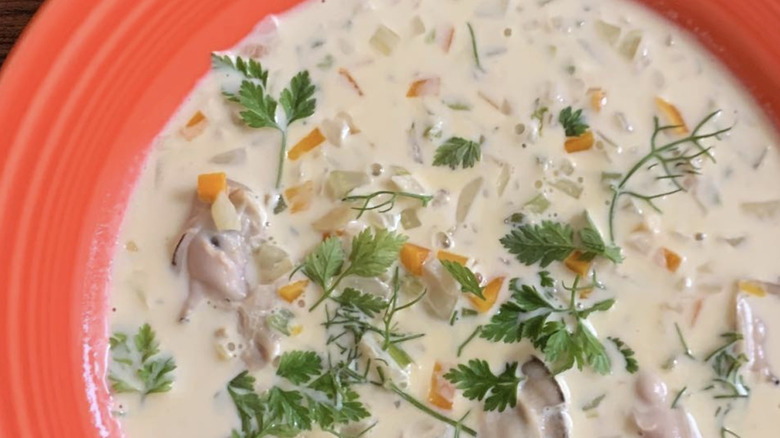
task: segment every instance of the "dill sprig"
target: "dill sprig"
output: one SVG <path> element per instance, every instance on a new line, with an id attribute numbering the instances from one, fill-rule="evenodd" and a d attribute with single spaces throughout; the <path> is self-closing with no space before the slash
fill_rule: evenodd
<path id="1" fill-rule="evenodd" d="M 675 140 L 660 146 L 657 144 L 659 134 L 679 127 L 675 125 L 660 126 L 658 117 L 654 117 L 654 129 L 650 142 L 650 151 L 634 164 L 618 183 L 611 187 L 613 194 L 609 211 L 609 229 L 611 242 L 615 243 L 615 218 L 618 201 L 624 195 L 643 201 L 660 214 L 661 210 L 653 200 L 681 192 L 686 191 L 680 180 L 684 176 L 692 174 L 696 175 L 700 174 L 701 169 L 697 162 L 698 158 L 706 158 L 715 162 L 714 156 L 711 154 L 712 146 L 706 147 L 700 143 L 705 139 L 715 138 L 731 130 L 730 127 L 706 133 L 701 132 L 704 126 L 721 112 L 719 110 L 711 113 L 699 122 L 690 135 Z M 673 184 L 673 189 L 653 194 L 642 193 L 629 189 L 627 185 L 631 178 L 641 170 L 651 170 L 655 168 L 661 168 L 661 175 L 656 176 L 656 180 L 665 180 Z"/>
<path id="2" fill-rule="evenodd" d="M 384 191 L 379 191 L 364 195 L 353 195 L 342 198 L 342 202 L 353 202 L 362 201 L 364 204 L 351 208 L 358 211 L 358 220 L 366 211 L 376 210 L 380 213 L 384 213 L 393 209 L 399 197 L 403 198 L 418 199 L 424 208 L 433 200 L 433 195 L 425 195 L 399 191 Z"/>

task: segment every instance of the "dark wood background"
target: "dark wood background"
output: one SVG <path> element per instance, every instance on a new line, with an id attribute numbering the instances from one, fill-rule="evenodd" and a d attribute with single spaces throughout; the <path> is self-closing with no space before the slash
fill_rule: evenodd
<path id="1" fill-rule="evenodd" d="M 42 2 L 42 0 L 0 0 L 0 66 L 3 63 L 8 53 L 20 34 Z"/>

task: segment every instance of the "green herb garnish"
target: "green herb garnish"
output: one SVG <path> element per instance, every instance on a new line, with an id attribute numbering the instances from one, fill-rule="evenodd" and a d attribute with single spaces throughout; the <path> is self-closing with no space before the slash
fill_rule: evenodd
<path id="1" fill-rule="evenodd" d="M 483 292 L 484 288 L 480 286 L 479 281 L 474 273 L 468 268 L 457 262 L 446 260 L 441 260 L 440 262 L 445 268 L 461 286 L 461 291 L 465 293 L 470 293 L 484 300 L 485 299 Z"/>
<path id="2" fill-rule="evenodd" d="M 480 61 L 479 50 L 478 52 L 476 37 L 471 23 L 467 23 L 468 28 L 471 41 L 472 52 L 475 62 L 476 67 L 481 71 L 484 71 Z"/>
<path id="3" fill-rule="evenodd" d="M 496 342 L 514 343 L 526 338 L 544 354 L 556 374 L 566 370 L 576 365 L 580 370 L 586 366 L 601 374 L 607 374 L 611 368 L 611 363 L 604 347 L 585 323 L 586 319 L 592 312 L 609 310 L 614 303 L 613 299 L 603 300 L 581 310 L 576 302 L 576 293 L 584 287 L 578 287 L 579 277 L 576 277 L 574 284 L 570 287 L 563 286 L 572 293 L 568 307 L 550 302 L 533 286 L 519 284 L 519 280 L 515 278 L 509 283 L 512 294 L 510 300 L 502 304 L 499 310 L 481 330 L 481 337 Z M 550 319 L 555 313 L 574 320 L 573 327 L 569 326 L 563 319 Z"/>
<path id="4" fill-rule="evenodd" d="M 504 247 L 522 263 L 529 265 L 539 262 L 542 269 L 554 261 L 563 261 L 575 251 L 580 251 L 579 260 L 591 260 L 597 256 L 602 256 L 616 263 L 622 262 L 622 258 L 619 248 L 613 245 L 607 245 L 593 223 L 588 217 L 588 224 L 577 233 L 579 239 L 575 242 L 574 231 L 570 225 L 546 220 L 538 224 L 522 225 L 513 229 L 505 236 L 500 241 Z"/>
<path id="5" fill-rule="evenodd" d="M 564 128 L 566 137 L 576 137 L 585 133 L 590 126 L 583 120 L 582 109 L 575 110 L 574 112 L 571 106 L 570 106 L 563 109 L 559 114 L 558 120 Z"/>
<path id="6" fill-rule="evenodd" d="M 239 114 L 246 125 L 255 128 L 273 128 L 278 130 L 282 136 L 275 188 L 280 188 L 286 155 L 287 139 L 287 128 L 294 122 L 310 117 L 314 112 L 317 101 L 314 97 L 315 87 L 311 82 L 309 72 L 305 70 L 298 73 L 292 78 L 288 86 L 282 90 L 278 102 L 269 93 L 267 87 L 268 71 L 263 69 L 262 65 L 254 60 L 245 61 L 241 56 L 234 61 L 227 55 L 220 56 L 212 53 L 212 62 L 215 68 L 226 67 L 235 70 L 244 75 L 246 79 L 242 80 L 238 94 L 223 92 L 229 100 L 240 104 L 245 109 Z M 284 118 L 277 117 L 277 105 L 282 107 Z"/>
<path id="7" fill-rule="evenodd" d="M 109 371 L 108 378 L 112 390 L 116 393 L 139 393 L 144 397 L 150 394 L 166 392 L 172 390 L 173 380 L 172 372 L 177 368 L 174 359 L 170 357 L 157 357 L 160 351 L 155 332 L 151 328 L 149 324 L 143 324 L 133 338 L 132 344 L 128 343 L 128 335 L 123 333 L 115 333 L 109 340 L 113 369 Z"/>
<path id="8" fill-rule="evenodd" d="M 351 208 L 359 212 L 357 218 L 359 218 L 367 211 L 375 210 L 380 213 L 384 213 L 393 209 L 398 198 L 403 198 L 416 199 L 420 201 L 423 207 L 427 206 L 434 197 L 431 195 L 424 195 L 406 192 L 394 191 L 379 191 L 364 195 L 353 195 L 342 198 L 342 202 L 350 202 L 363 201 L 363 205 Z M 371 202 L 378 198 L 379 200 L 373 204 Z"/>
<path id="9" fill-rule="evenodd" d="M 460 364 L 446 373 L 444 377 L 451 382 L 459 389 L 463 390 L 463 396 L 470 400 L 484 400 L 484 411 L 496 411 L 503 412 L 507 407 L 514 408 L 517 403 L 517 393 L 518 385 L 525 378 L 517 375 L 518 362 L 506 363 L 504 371 L 497 375 L 492 372 L 488 363 L 484 360 L 472 359 L 466 364 Z"/>
<path id="10" fill-rule="evenodd" d="M 639 370 L 639 365 L 635 357 L 635 353 L 625 342 L 620 339 L 616 337 L 607 337 L 615 345 L 619 352 L 623 357 L 625 361 L 625 370 L 632 374 Z"/>
<path id="11" fill-rule="evenodd" d="M 448 166 L 454 170 L 461 166 L 464 168 L 472 168 L 481 158 L 481 144 L 477 142 L 472 141 L 459 137 L 451 137 L 438 147 L 435 153 L 433 164 L 435 166 Z"/>

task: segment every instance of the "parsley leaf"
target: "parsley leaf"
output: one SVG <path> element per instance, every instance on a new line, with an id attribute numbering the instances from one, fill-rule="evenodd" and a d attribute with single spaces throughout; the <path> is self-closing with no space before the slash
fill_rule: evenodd
<path id="1" fill-rule="evenodd" d="M 513 228 L 509 233 L 500 239 L 501 244 L 522 263 L 529 265 L 539 262 L 542 269 L 554 261 L 563 261 L 575 251 L 579 251 L 581 260 L 589 261 L 598 256 L 602 256 L 616 263 L 621 263 L 622 257 L 619 248 L 613 245 L 607 245 L 589 217 L 586 226 L 577 233 L 579 241 L 575 241 L 575 233 L 571 226 L 567 224 L 545 220 L 538 224 L 528 224 Z"/>
<path id="2" fill-rule="evenodd" d="M 364 293 L 352 288 L 345 288 L 343 292 L 338 296 L 332 299 L 344 307 L 352 307 L 369 317 L 372 317 L 387 308 L 388 303 L 379 296 L 367 293 Z"/>
<path id="3" fill-rule="evenodd" d="M 582 109 L 575 110 L 574 112 L 571 106 L 570 106 L 563 109 L 559 114 L 558 120 L 565 129 L 565 135 L 569 137 L 575 137 L 584 134 L 589 127 L 587 123 L 583 120 Z"/>
<path id="4" fill-rule="evenodd" d="M 260 63 L 251 58 L 247 61 L 240 57 L 236 57 L 235 61 L 228 55 L 223 55 L 221 56 L 215 53 L 212 53 L 212 66 L 214 69 L 223 68 L 227 68 L 235 70 L 241 73 L 246 79 L 258 79 L 264 88 L 267 83 L 268 75 L 268 71 L 264 69 Z"/>
<path id="5" fill-rule="evenodd" d="M 335 237 L 330 237 L 317 246 L 313 252 L 307 255 L 302 266 L 302 273 L 317 285 L 324 289 L 328 289 L 329 283 L 332 278 L 340 272 L 344 262 L 345 256 L 340 240 Z"/>
<path id="6" fill-rule="evenodd" d="M 608 339 L 613 342 L 620 353 L 624 357 L 625 363 L 625 370 L 632 374 L 639 370 L 639 365 L 635 357 L 635 353 L 625 342 L 620 339 L 616 337 L 609 337 Z"/>
<path id="7" fill-rule="evenodd" d="M 480 336 L 494 342 L 514 343 L 526 338 L 538 349 L 542 351 L 556 374 L 577 365 L 579 369 L 587 366 L 600 373 L 604 374 L 610 371 L 611 365 L 604 347 L 584 322 L 588 315 L 596 311 L 606 311 L 615 303 L 612 299 L 601 301 L 586 309 L 579 310 L 574 299 L 576 294 L 572 293 L 572 300 L 568 307 L 562 307 L 552 303 L 547 299 L 533 286 L 519 284 L 519 280 L 515 278 L 510 282 L 511 298 L 500 306 L 499 310 L 481 330 Z M 571 330 L 563 319 L 549 319 L 555 314 L 561 314 L 574 318 L 574 326 Z M 577 291 L 576 285 L 571 291 Z"/>
<path id="8" fill-rule="evenodd" d="M 454 170 L 461 166 L 465 168 L 473 167 L 477 161 L 481 159 L 481 144 L 459 137 L 451 137 L 438 147 L 435 153 L 433 164 L 435 166 L 448 166 Z"/>
<path id="9" fill-rule="evenodd" d="M 313 97 L 315 91 L 315 87 L 311 82 L 309 71 L 305 70 L 296 74 L 291 80 L 289 87 L 284 89 L 281 94 L 279 101 L 285 113 L 288 126 L 294 122 L 308 117 L 313 115 L 317 101 Z"/>
<path id="10" fill-rule="evenodd" d="M 282 354 L 276 374 L 281 377 L 283 377 L 295 384 L 301 384 L 309 381 L 315 375 L 319 374 L 322 370 L 322 365 L 320 357 L 314 351 L 292 351 Z"/>
<path id="11" fill-rule="evenodd" d="M 474 273 L 468 268 L 456 262 L 447 260 L 441 260 L 440 262 L 445 268 L 455 279 L 461 286 L 462 293 L 470 293 L 484 300 L 483 289 L 484 288 L 480 287 L 479 281 Z"/>
<path id="12" fill-rule="evenodd" d="M 370 229 L 365 229 L 353 239 L 351 251 L 349 257 L 350 264 L 346 271 L 350 274 L 365 277 L 373 277 L 383 274 L 398 258 L 400 250 L 407 237 L 384 229 L 379 229 L 373 235 Z"/>
<path id="13" fill-rule="evenodd" d="M 139 393 L 144 397 L 149 394 L 167 392 L 172 389 L 173 381 L 172 372 L 177 368 L 174 359 L 170 357 L 164 358 L 155 358 L 159 353 L 159 343 L 156 339 L 156 335 L 149 324 L 144 324 L 133 337 L 132 345 L 127 344 L 128 335 L 124 333 L 114 333 L 109 339 L 112 364 L 107 378 L 113 392 L 118 393 L 126 393 L 135 392 Z"/>
<path id="14" fill-rule="evenodd" d="M 517 403 L 517 389 L 519 384 L 524 378 L 517 375 L 518 362 L 507 363 L 504 370 L 500 375 L 493 374 L 487 361 L 478 359 L 472 359 L 466 364 L 460 364 L 446 373 L 443 377 L 452 383 L 459 389 L 463 390 L 463 396 L 471 400 L 485 400 L 485 410 L 503 412 L 507 407 L 514 408 Z"/>
<path id="15" fill-rule="evenodd" d="M 265 88 L 260 84 L 250 81 L 242 81 L 238 94 L 235 98 L 245 109 L 239 113 L 243 121 L 249 126 L 255 128 L 265 128 L 267 127 L 282 130 L 275 117 L 277 103 L 275 99 L 266 93 Z"/>
<path id="16" fill-rule="evenodd" d="M 538 224 L 523 225 L 514 229 L 507 235 L 499 239 L 503 246 L 521 262 L 529 265 L 539 262 L 542 269 L 554 261 L 562 261 L 567 257 L 577 248 L 574 242 L 574 233 L 570 225 L 545 220 Z"/>
<path id="17" fill-rule="evenodd" d="M 543 270 L 538 272 L 538 275 L 540 279 L 540 284 L 541 286 L 546 288 L 550 288 L 554 287 L 554 280 L 551 276 L 549 271 Z"/>

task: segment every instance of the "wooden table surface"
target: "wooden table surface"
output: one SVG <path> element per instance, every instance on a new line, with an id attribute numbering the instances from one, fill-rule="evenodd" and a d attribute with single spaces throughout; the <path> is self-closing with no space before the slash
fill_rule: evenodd
<path id="1" fill-rule="evenodd" d="M 8 53 L 20 34 L 42 2 L 42 0 L 0 0 L 0 66 L 3 63 Z"/>

